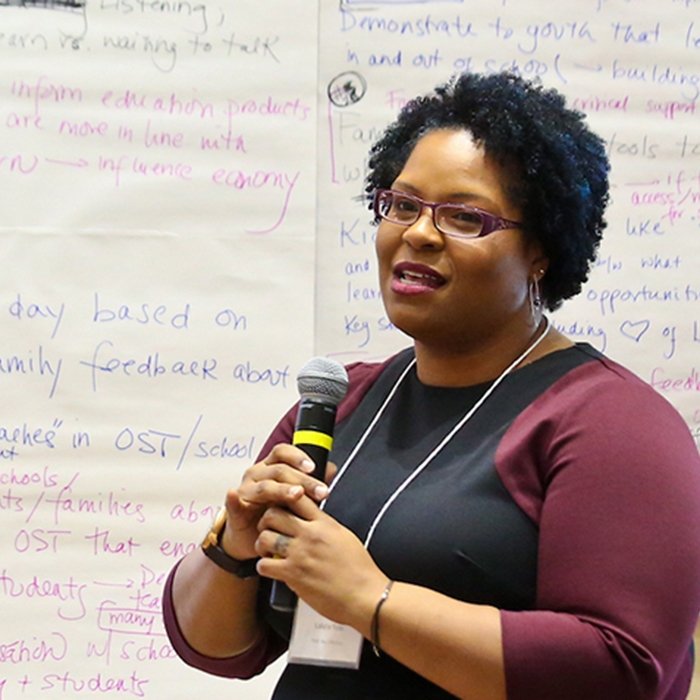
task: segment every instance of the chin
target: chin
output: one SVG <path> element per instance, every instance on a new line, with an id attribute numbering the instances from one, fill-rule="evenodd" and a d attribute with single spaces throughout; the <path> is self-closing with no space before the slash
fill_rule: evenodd
<path id="1" fill-rule="evenodd" d="M 393 326 L 408 336 L 415 340 L 425 343 L 435 342 L 442 334 L 440 324 L 435 324 L 435 317 L 419 317 L 414 313 L 404 313 L 394 310 L 391 311 L 387 310 L 387 317 Z"/>

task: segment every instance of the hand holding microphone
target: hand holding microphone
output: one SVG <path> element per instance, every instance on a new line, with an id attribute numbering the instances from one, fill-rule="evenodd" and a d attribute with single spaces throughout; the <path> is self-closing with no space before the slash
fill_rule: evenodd
<path id="1" fill-rule="evenodd" d="M 337 407 L 347 391 L 348 383 L 347 373 L 342 365 L 336 361 L 322 357 L 315 357 L 308 362 L 301 369 L 297 377 L 297 383 L 300 399 L 292 444 L 303 450 L 315 464 L 312 476 L 320 480 L 324 480 L 328 456 L 333 444 L 333 436 Z M 296 605 L 296 596 L 282 581 L 274 581 L 270 597 L 270 604 L 273 609 L 281 611 L 293 611 Z"/>

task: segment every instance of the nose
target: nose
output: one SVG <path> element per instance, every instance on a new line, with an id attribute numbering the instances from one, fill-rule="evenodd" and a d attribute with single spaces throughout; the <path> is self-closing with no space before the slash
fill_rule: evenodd
<path id="1" fill-rule="evenodd" d="M 415 249 L 429 248 L 434 249 L 441 249 L 444 245 L 444 237 L 435 227 L 432 208 L 425 206 L 418 219 L 403 231 L 402 238 L 406 243 Z"/>

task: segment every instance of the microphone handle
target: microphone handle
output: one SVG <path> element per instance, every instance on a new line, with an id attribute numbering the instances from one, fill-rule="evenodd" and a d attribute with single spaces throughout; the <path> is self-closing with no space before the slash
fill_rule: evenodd
<path id="1" fill-rule="evenodd" d="M 283 582 L 275 579 L 272 584 L 269 602 L 271 607 L 275 610 L 281 612 L 293 612 L 297 604 L 297 595 Z M 315 468 L 311 475 L 315 478 L 323 481 L 325 476 L 325 472 L 329 451 L 324 448 L 317 445 L 309 444 L 296 444 L 299 448 L 306 452 L 315 464 Z"/>
<path id="2" fill-rule="evenodd" d="M 271 608 L 279 612 L 293 612 L 296 607 L 298 598 L 294 592 L 283 582 L 275 579 L 272 584 L 269 602 Z"/>

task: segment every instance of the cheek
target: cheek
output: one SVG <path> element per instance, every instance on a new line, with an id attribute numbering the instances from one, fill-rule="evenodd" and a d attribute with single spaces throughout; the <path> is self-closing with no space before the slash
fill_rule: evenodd
<path id="1" fill-rule="evenodd" d="M 485 293 L 505 301 L 506 299 L 519 300 L 523 294 L 527 294 L 527 266 L 521 256 L 517 254 L 510 248 L 490 245 L 486 246 L 473 245 L 469 248 L 465 248 L 458 257 L 453 258 L 455 267 L 459 270 L 464 279 L 465 283 Z"/>
<path id="2" fill-rule="evenodd" d="M 390 265 L 395 246 L 394 237 L 382 230 L 381 224 L 377 229 L 377 233 L 375 241 L 375 251 L 380 271 Z"/>
<path id="3" fill-rule="evenodd" d="M 504 300 L 508 300 L 517 306 L 521 305 L 527 297 L 528 293 L 528 267 L 522 258 L 514 255 L 501 257 L 496 273 L 500 281 L 500 290 Z"/>

